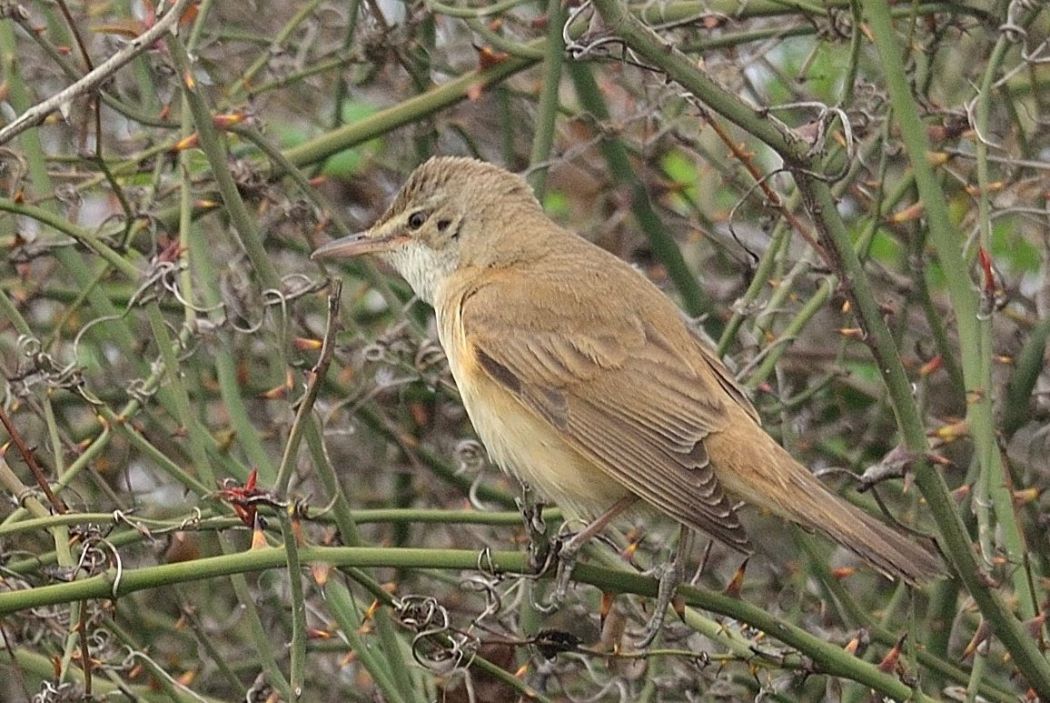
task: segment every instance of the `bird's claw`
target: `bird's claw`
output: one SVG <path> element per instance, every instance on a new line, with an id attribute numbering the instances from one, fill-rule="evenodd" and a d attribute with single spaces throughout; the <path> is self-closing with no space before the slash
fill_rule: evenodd
<path id="1" fill-rule="evenodd" d="M 529 573 L 535 576 L 540 577 L 549 569 L 552 558 L 552 550 L 549 541 L 538 542 L 530 540 L 527 549 L 527 562 L 526 567 Z"/>
<path id="2" fill-rule="evenodd" d="M 540 577 L 550 566 L 552 558 L 552 544 L 547 532 L 547 526 L 542 517 L 543 503 L 533 502 L 527 488 L 522 498 L 517 501 L 522 517 L 528 539 L 527 556 L 527 567 L 530 573 Z"/>
<path id="3" fill-rule="evenodd" d="M 656 566 L 650 573 L 658 578 L 659 583 L 656 601 L 653 614 L 641 634 L 641 638 L 637 646 L 641 649 L 648 648 L 656 638 L 661 631 L 666 618 L 667 610 L 673 600 L 678 587 L 683 579 L 683 568 L 681 559 L 675 559 L 672 563 Z"/>
<path id="4" fill-rule="evenodd" d="M 573 570 L 576 564 L 581 545 L 571 539 L 559 545 L 556 552 L 557 566 L 553 598 L 559 602 L 563 601 L 566 597 Z"/>
<path id="5" fill-rule="evenodd" d="M 576 543 L 574 539 L 563 540 L 557 537 L 551 545 L 545 561 L 536 576 L 541 576 L 548 571 L 553 563 L 557 563 L 553 590 L 546 603 L 534 602 L 533 606 L 542 613 L 548 614 L 557 610 L 566 598 L 571 577 L 581 545 Z"/>
<path id="6" fill-rule="evenodd" d="M 548 615 L 554 613 L 561 607 L 563 600 L 556 595 L 558 594 L 550 594 L 546 600 L 547 601 L 533 600 L 532 603 L 532 607 L 538 612 L 544 615 Z"/>

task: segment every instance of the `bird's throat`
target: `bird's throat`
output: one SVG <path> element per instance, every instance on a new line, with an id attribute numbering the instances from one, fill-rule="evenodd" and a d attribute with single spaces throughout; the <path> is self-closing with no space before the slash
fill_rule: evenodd
<path id="1" fill-rule="evenodd" d="M 455 252 L 448 250 L 436 250 L 421 242 L 412 241 L 397 249 L 383 255 L 383 259 L 397 270 L 400 275 L 409 283 L 417 297 L 433 307 L 437 289 L 442 283 L 455 269 L 457 264 Z"/>

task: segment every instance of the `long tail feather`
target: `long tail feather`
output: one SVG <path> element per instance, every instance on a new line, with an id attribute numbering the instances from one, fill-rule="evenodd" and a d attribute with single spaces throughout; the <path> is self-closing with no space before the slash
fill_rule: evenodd
<path id="1" fill-rule="evenodd" d="M 728 492 L 809 529 L 818 530 L 865 560 L 885 575 L 900 578 L 912 584 L 924 583 L 944 574 L 945 569 L 941 560 L 921 538 L 904 534 L 831 492 L 807 469 L 800 464 L 771 438 L 759 429 L 752 419 L 740 411 L 726 430 L 709 436 L 705 444 L 719 480 Z"/>

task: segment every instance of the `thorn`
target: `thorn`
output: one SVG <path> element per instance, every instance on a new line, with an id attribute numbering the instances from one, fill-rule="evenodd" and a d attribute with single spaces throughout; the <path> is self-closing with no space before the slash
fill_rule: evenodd
<path id="1" fill-rule="evenodd" d="M 676 593 L 672 599 L 671 605 L 674 611 L 681 621 L 685 622 L 686 603 L 684 597 Z"/>
<path id="2" fill-rule="evenodd" d="M 196 132 L 181 139 L 170 148 L 170 153 L 176 153 L 197 147 L 199 142 L 199 137 Z"/>
<path id="3" fill-rule="evenodd" d="M 982 619 L 973 636 L 970 641 L 964 649 L 962 655 L 963 660 L 970 658 L 978 649 L 983 644 L 988 640 L 991 634 L 991 626 L 986 620 Z"/>
<path id="4" fill-rule="evenodd" d="M 895 645 L 889 651 L 883 659 L 878 665 L 879 670 L 885 673 L 891 673 L 896 669 L 902 650 L 903 645 L 907 638 L 907 633 L 904 633 L 899 639 Z"/>
<path id="5" fill-rule="evenodd" d="M 978 256 L 983 275 L 983 284 L 984 292 L 990 296 L 994 295 L 996 288 L 996 278 L 993 269 L 993 263 L 990 255 L 984 247 L 979 247 L 978 252 Z"/>
<path id="6" fill-rule="evenodd" d="M 968 437 L 970 434 L 967 420 L 960 420 L 955 422 L 943 425 L 928 435 L 933 436 L 941 440 L 945 443 L 949 443 L 958 439 Z"/>
<path id="7" fill-rule="evenodd" d="M 600 603 L 599 616 L 599 625 L 600 629 L 604 627 L 607 617 L 612 611 L 615 598 L 615 594 L 608 592 L 602 592 Z"/>
<path id="8" fill-rule="evenodd" d="M 987 187 L 987 193 L 994 193 L 1002 191 L 1005 185 L 1004 181 L 995 181 L 989 183 Z M 981 194 L 981 188 L 976 185 L 966 185 L 965 189 L 968 194 L 975 197 Z"/>
<path id="9" fill-rule="evenodd" d="M 926 377 L 934 373 L 943 367 L 943 358 L 939 353 L 922 365 L 919 370 L 919 375 L 922 377 Z"/>
<path id="10" fill-rule="evenodd" d="M 248 117 L 247 113 L 243 112 L 228 113 L 213 115 L 212 120 L 213 124 L 216 128 L 224 130 L 246 121 Z"/>
<path id="11" fill-rule="evenodd" d="M 324 587 L 328 580 L 331 569 L 331 565 L 323 563 L 315 563 L 310 565 L 311 574 L 315 582 L 319 586 Z"/>
<path id="12" fill-rule="evenodd" d="M 1022 623 L 1026 628 L 1033 639 L 1039 639 L 1046 620 L 1046 612 L 1042 612 L 1034 617 L 1025 621 Z"/>
<path id="13" fill-rule="evenodd" d="M 1012 495 L 1014 505 L 1019 507 L 1020 506 L 1029 504 L 1035 501 L 1039 498 L 1041 491 L 1038 487 L 1031 487 L 1026 489 L 1015 490 Z"/>
<path id="14" fill-rule="evenodd" d="M 920 218 L 924 212 L 924 203 L 919 201 L 892 214 L 886 220 L 891 224 L 899 224 L 914 221 Z"/>
<path id="15" fill-rule="evenodd" d="M 262 527 L 261 521 L 258 515 L 256 513 L 252 534 L 250 550 L 264 549 L 268 546 L 265 537 L 265 533 Z"/>
<path id="16" fill-rule="evenodd" d="M 839 567 L 831 569 L 831 576 L 837 580 L 843 580 L 851 576 L 857 572 L 857 568 L 847 566 L 845 567 Z"/>
<path id="17" fill-rule="evenodd" d="M 301 547 L 304 546 L 304 537 L 300 513 L 294 503 L 289 505 L 287 509 L 289 517 L 291 530 L 297 546 Z"/>
<path id="18" fill-rule="evenodd" d="M 494 50 L 490 47 L 482 47 L 478 49 L 478 61 L 480 70 L 484 70 L 500 64 L 506 61 L 511 56 L 506 52 Z"/>
<path id="19" fill-rule="evenodd" d="M 727 586 L 725 590 L 726 595 L 733 598 L 739 598 L 742 589 L 745 573 L 749 558 L 743 561 L 737 569 Z"/>
<path id="20" fill-rule="evenodd" d="M 939 152 L 927 152 L 926 156 L 927 158 L 927 162 L 932 166 L 937 167 L 948 163 L 952 157 L 949 153 L 937 151 Z M 935 140 L 939 142 L 939 139 Z"/>

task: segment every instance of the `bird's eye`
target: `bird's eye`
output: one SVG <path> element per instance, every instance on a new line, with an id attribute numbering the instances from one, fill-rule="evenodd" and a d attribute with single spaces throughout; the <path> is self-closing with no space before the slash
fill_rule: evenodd
<path id="1" fill-rule="evenodd" d="M 428 216 L 422 211 L 416 211 L 409 216 L 408 223 L 409 228 L 413 230 L 418 230 L 425 222 Z"/>

